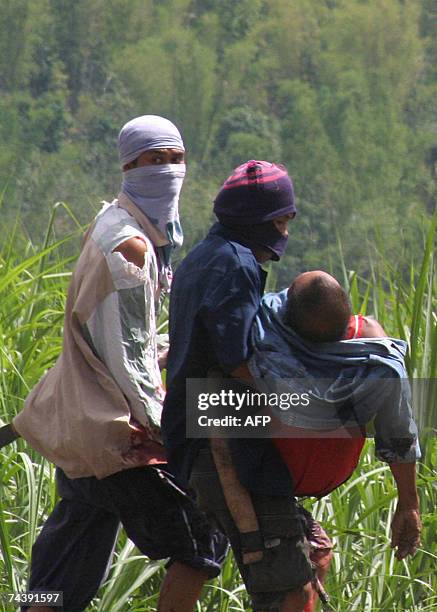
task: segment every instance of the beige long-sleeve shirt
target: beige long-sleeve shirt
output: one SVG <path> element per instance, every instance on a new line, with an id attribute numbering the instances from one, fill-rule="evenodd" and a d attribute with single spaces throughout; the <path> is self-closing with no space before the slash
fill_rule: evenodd
<path id="1" fill-rule="evenodd" d="M 13 424 L 17 431 L 32 447 L 64 470 L 69 477 L 74 478 L 94 475 L 101 478 L 123 469 L 166 461 L 159 428 L 164 390 L 162 386 L 157 355 L 156 313 L 160 292 L 157 263 L 153 245 L 160 246 L 166 241 L 135 205 L 121 193 L 117 201 L 104 205 L 85 237 L 83 248 L 74 271 L 69 289 L 65 313 L 63 350 L 57 361 L 30 393 L 20 414 L 15 417 Z M 133 236 L 141 237 L 148 245 L 143 269 L 125 260 L 122 254 L 113 250 Z"/>

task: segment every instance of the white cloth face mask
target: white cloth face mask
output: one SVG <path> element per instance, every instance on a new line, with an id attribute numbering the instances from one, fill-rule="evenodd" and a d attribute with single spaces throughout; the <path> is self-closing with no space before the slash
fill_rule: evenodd
<path id="1" fill-rule="evenodd" d="M 173 248 L 180 247 L 183 242 L 183 235 L 180 223 L 178 206 L 180 193 L 185 175 L 186 169 L 185 164 L 164 164 L 162 165 L 148 165 L 128 170 L 123 173 L 122 192 L 126 194 L 130 199 L 148 218 L 159 230 Z"/>

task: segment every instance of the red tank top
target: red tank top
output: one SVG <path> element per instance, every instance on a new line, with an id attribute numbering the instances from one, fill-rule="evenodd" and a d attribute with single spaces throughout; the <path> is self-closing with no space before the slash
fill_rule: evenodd
<path id="1" fill-rule="evenodd" d="M 347 433 L 352 437 L 333 437 L 321 437 L 303 438 L 305 437 L 278 438 L 273 441 L 283 460 L 287 466 L 293 478 L 295 495 L 300 496 L 311 495 L 320 497 L 327 494 L 347 480 L 356 468 L 365 440 L 362 430 L 358 427 L 349 429 Z M 364 317 L 360 315 L 351 316 L 345 339 L 361 338 Z M 295 428 L 297 434 L 299 429 Z"/>

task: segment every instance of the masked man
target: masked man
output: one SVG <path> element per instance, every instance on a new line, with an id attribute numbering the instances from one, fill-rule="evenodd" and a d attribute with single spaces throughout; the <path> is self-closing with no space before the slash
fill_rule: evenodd
<path id="1" fill-rule="evenodd" d="M 158 609 L 163 612 L 192 610 L 205 580 L 218 574 L 227 545 L 223 536 L 211 530 L 204 517 L 174 482 L 166 467 L 166 456 L 160 438 L 161 407 L 164 395 L 158 362 L 157 314 L 162 296 L 169 289 L 171 278 L 170 257 L 173 249 L 183 242 L 178 213 L 178 201 L 185 173 L 183 141 L 176 127 L 167 119 L 151 115 L 136 118 L 126 124 L 120 132 L 118 145 L 123 174 L 121 192 L 116 200 L 103 206 L 87 233 L 69 288 L 64 326 L 63 350 L 55 365 L 31 392 L 22 411 L 13 422 L 15 429 L 34 448 L 57 465 L 57 482 L 61 499 L 46 522 L 33 548 L 30 591 L 63 591 L 63 611 L 76 612 L 85 609 L 106 576 L 120 523 L 141 552 L 153 559 L 170 558 L 169 568 L 162 590 Z"/>
<path id="2" fill-rule="evenodd" d="M 300 612 L 314 609 L 314 588 L 321 593 L 320 581 L 325 575 L 331 556 L 331 542 L 321 527 L 292 498 L 294 477 L 303 476 L 296 480 L 296 493 L 300 494 L 299 486 L 309 484 L 297 458 L 289 453 L 289 440 L 241 439 L 220 440 L 187 438 L 186 429 L 196 411 L 196 405 L 187 400 L 187 379 L 203 379 L 218 371 L 232 377 L 253 381 L 252 375 L 269 377 L 273 367 L 272 357 L 276 356 L 281 366 L 289 353 L 278 348 L 281 335 L 263 334 L 262 361 L 258 363 L 260 348 L 252 340 L 252 330 L 259 326 L 258 309 L 266 275 L 258 265 L 270 259 L 279 259 L 285 248 L 287 237 L 287 222 L 295 213 L 291 181 L 283 169 L 268 163 L 252 161 L 239 167 L 224 184 L 215 201 L 214 209 L 219 221 L 204 240 L 192 250 L 177 270 L 170 306 L 170 350 L 167 375 L 168 387 L 162 422 L 164 440 L 168 450 L 170 463 L 181 482 L 189 484 L 195 492 L 199 506 L 218 522 L 229 537 L 237 563 L 256 612 Z M 402 505 L 415 503 L 414 464 L 415 450 L 401 458 L 390 456 L 389 461 L 407 461 L 405 469 L 396 465 L 393 469 L 398 486 L 400 504 L 393 527 L 393 545 L 398 547 L 399 559 L 414 551 L 419 541 L 419 513 Z M 348 455 L 345 463 L 334 467 L 352 471 L 355 466 Z M 320 473 L 310 476 L 312 486 L 320 487 Z M 345 321 L 337 338 L 345 333 L 350 313 L 348 306 Z M 324 318 L 316 317 L 317 330 L 321 323 L 329 324 Z M 264 317 L 269 323 L 273 316 L 268 310 Z M 343 478 L 335 473 L 335 487 Z M 254 364 L 263 370 L 254 373 Z M 309 443 L 304 449 L 308 457 Z"/>
<path id="3" fill-rule="evenodd" d="M 214 211 L 218 220 L 205 239 L 192 250 L 180 265 L 175 275 L 170 303 L 170 348 L 167 373 L 168 388 L 163 411 L 162 428 L 170 465 L 182 483 L 191 485 L 196 494 L 199 505 L 210 512 L 228 535 L 241 573 L 256 611 L 269 610 L 278 597 L 276 591 L 287 591 L 284 610 L 307 599 L 301 588 L 312 580 L 312 571 L 297 507 L 290 495 L 292 484 L 288 470 L 270 440 L 230 440 L 231 461 L 238 473 L 239 481 L 249 492 L 238 489 L 240 483 L 218 483 L 216 471 L 209 454 L 215 442 L 202 439 L 189 439 L 186 435 L 187 414 L 195 414 L 196 407 L 186 401 L 187 379 L 203 379 L 216 368 L 230 377 L 244 378 L 248 375 L 247 362 L 250 357 L 249 333 L 260 304 L 267 276 L 260 265 L 272 259 L 277 261 L 285 251 L 288 237 L 287 224 L 296 214 L 292 182 L 284 168 L 268 162 L 252 160 L 238 167 L 224 184 L 215 201 Z M 268 555 L 261 560 L 250 553 L 259 551 L 259 527 L 274 541 L 282 537 L 285 544 L 273 565 Z M 224 463 L 228 460 L 226 451 L 222 456 Z M 227 508 L 222 504 L 224 492 Z M 214 458 L 217 462 L 220 458 L 218 452 Z"/>

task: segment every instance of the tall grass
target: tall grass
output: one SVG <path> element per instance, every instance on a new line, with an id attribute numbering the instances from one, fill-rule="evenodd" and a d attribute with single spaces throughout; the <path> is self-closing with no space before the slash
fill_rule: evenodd
<path id="1" fill-rule="evenodd" d="M 435 510 L 437 501 L 435 468 L 437 452 L 435 437 L 426 434 L 422 441 L 423 459 L 419 467 L 419 490 L 424 528 L 421 548 L 412 560 L 397 562 L 389 546 L 389 528 L 396 504 L 396 490 L 387 466 L 373 459 L 373 442 L 368 442 L 358 470 L 348 482 L 329 496 L 319 501 L 306 500 L 305 504 L 324 525 L 335 543 L 334 558 L 327 585 L 333 611 L 408 611 L 437 609 L 436 561 L 435 550 L 437 515 Z M 36 249 L 23 238 L 17 224 L 0 252 L 0 420 L 6 423 L 20 410 L 24 399 L 31 388 L 54 361 L 61 348 L 65 293 L 70 274 L 71 258 L 63 256 L 68 240 L 79 244 L 78 232 L 57 241 L 53 240 L 50 226 L 43 249 Z M 435 217 L 424 240 L 422 261 L 404 272 L 380 257 L 372 257 L 372 275 L 369 281 L 344 268 L 345 282 L 349 289 L 354 311 L 375 314 L 390 335 L 404 337 L 410 344 L 408 366 L 410 375 L 417 378 L 437 378 L 437 321 L 436 274 L 433 250 L 437 222 Z M 23 441 L 19 440 L 0 451 L 0 576 L 0 593 L 25 589 L 32 544 L 47 515 L 56 502 L 53 467 L 30 449 Z M 155 610 L 164 570 L 162 563 L 152 562 L 142 557 L 121 532 L 109 577 L 88 610 L 96 612 L 125 611 L 150 611 Z M 219 578 L 205 585 L 198 612 L 248 611 L 248 599 L 230 554 Z M 418 418 L 427 434 L 435 425 L 436 387 L 430 384 L 418 386 L 420 411 Z M 165 316 L 161 322 L 163 330 L 166 324 Z M 13 610 L 2 603 L 4 611 Z"/>

